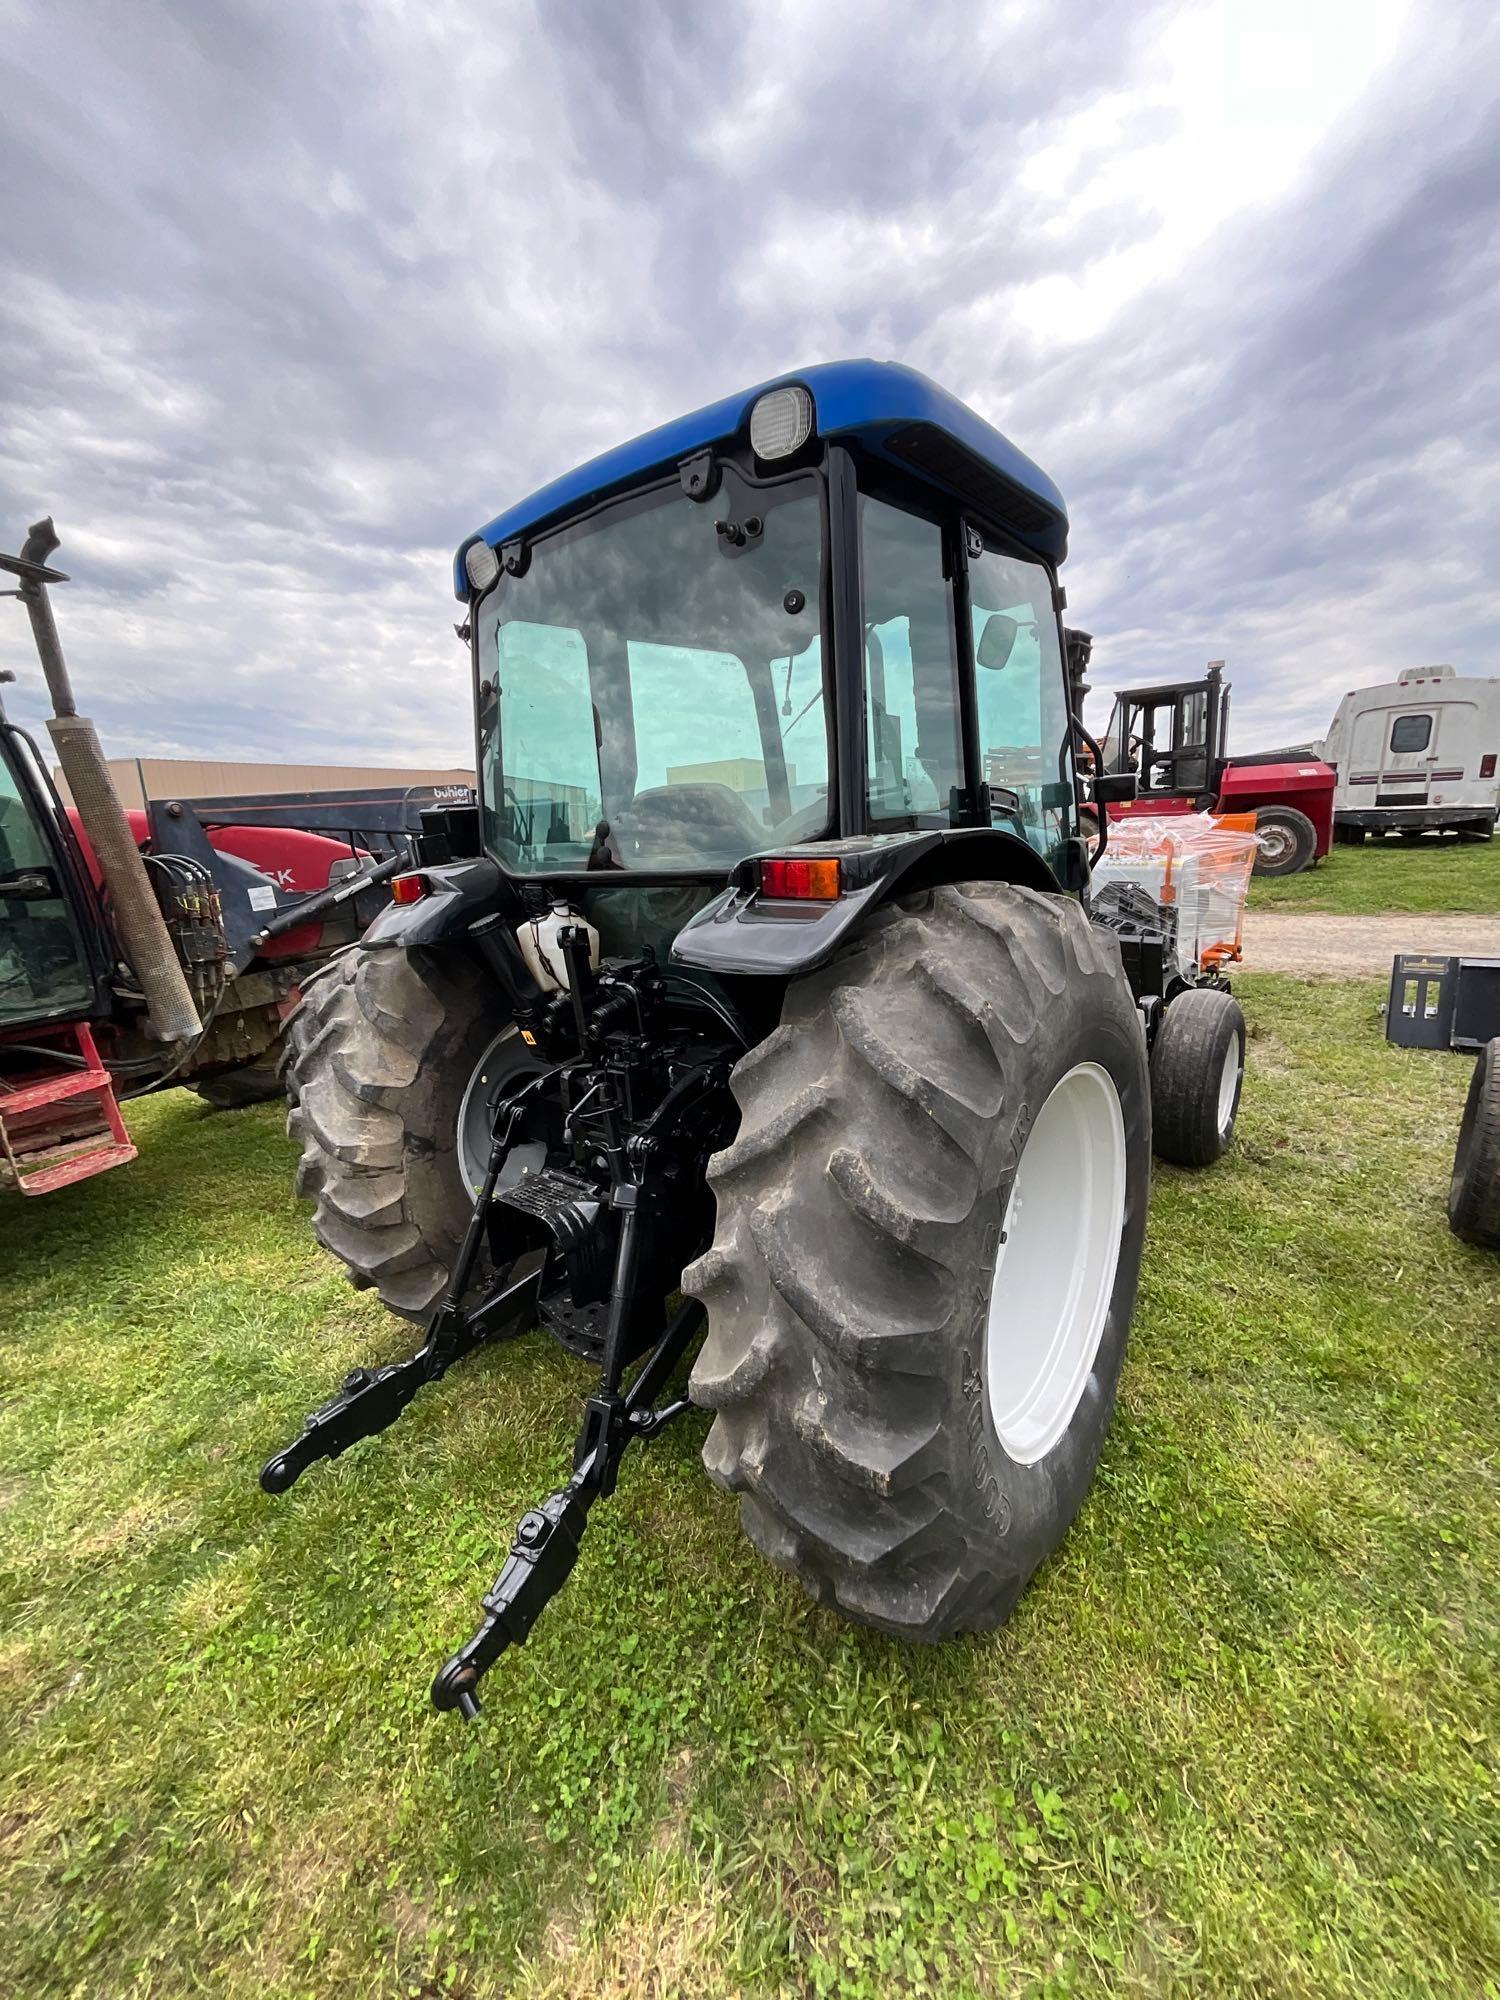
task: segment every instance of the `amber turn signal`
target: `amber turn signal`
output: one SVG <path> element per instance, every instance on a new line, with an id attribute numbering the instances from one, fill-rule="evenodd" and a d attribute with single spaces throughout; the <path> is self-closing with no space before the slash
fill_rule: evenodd
<path id="1" fill-rule="evenodd" d="M 837 856 L 813 859 L 765 859 L 760 862 L 760 892 L 769 899 L 827 901 L 837 900 L 841 894 L 841 865 Z"/>
<path id="2" fill-rule="evenodd" d="M 428 891 L 428 885 L 424 876 L 416 873 L 395 876 L 391 887 L 392 901 L 398 905 L 411 905 L 424 898 Z"/>

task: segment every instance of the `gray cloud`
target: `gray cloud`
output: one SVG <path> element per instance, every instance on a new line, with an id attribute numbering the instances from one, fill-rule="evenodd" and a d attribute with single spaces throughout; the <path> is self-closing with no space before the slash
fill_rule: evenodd
<path id="1" fill-rule="evenodd" d="M 1161 220 L 1119 166 L 1171 128 L 1150 53 L 1165 11 L 1070 0 L 1046 9 L 620 6 L 279 9 L 139 0 L 125 35 L 113 8 L 21 4 L 4 39 L 0 179 L 10 198 L 0 252 L 0 542 L 50 508 L 76 579 L 59 608 L 85 702 L 117 749 L 454 761 L 468 746 L 467 687 L 447 579 L 451 546 L 480 519 L 589 452 L 776 369 L 844 353 L 887 353 L 924 367 L 1004 426 L 1059 479 L 1075 516 L 1069 614 L 1095 629 L 1100 683 L 1151 677 L 1228 656 L 1242 744 L 1321 727 L 1342 687 L 1423 658 L 1492 667 L 1500 618 L 1490 556 L 1497 543 L 1497 39 L 1473 14 L 1428 5 L 1397 62 L 1323 142 L 1289 194 L 1231 218 L 1095 326 L 1038 319 L 1036 293 L 1151 251 Z M 40 713 L 21 620 L 0 605 L 0 661 L 30 677 L 16 706 Z M 1026 172 L 1043 147 L 1066 140 L 1053 186 Z"/>

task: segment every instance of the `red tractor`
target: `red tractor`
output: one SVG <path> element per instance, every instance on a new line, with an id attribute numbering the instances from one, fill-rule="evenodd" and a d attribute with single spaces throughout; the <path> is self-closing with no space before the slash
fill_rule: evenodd
<path id="1" fill-rule="evenodd" d="M 1200 681 L 1130 689 L 1117 693 L 1102 747 L 1108 774 L 1135 774 L 1138 786 L 1134 800 L 1108 804 L 1110 818 L 1203 811 L 1254 815 L 1260 850 L 1254 873 L 1269 876 L 1293 875 L 1331 852 L 1336 772 L 1316 755 L 1279 750 L 1230 759 L 1226 753 L 1230 686 L 1222 678 L 1223 662 L 1215 661 Z"/>
<path id="2" fill-rule="evenodd" d="M 0 1190 L 38 1196 L 134 1159 L 119 1100 L 171 1083 L 185 1085 L 219 1108 L 231 1108 L 277 1094 L 282 1025 L 310 972 L 357 936 L 388 898 L 385 883 L 408 861 L 422 806 L 437 802 L 431 788 L 211 801 L 154 801 L 137 813 L 122 808 L 92 723 L 77 713 L 47 591 L 66 577 L 46 563 L 58 545 L 49 520 L 33 526 L 20 557 L 0 556 L 30 619 L 54 711 L 47 727 L 76 805 L 64 807 L 35 742 L 0 711 Z"/>

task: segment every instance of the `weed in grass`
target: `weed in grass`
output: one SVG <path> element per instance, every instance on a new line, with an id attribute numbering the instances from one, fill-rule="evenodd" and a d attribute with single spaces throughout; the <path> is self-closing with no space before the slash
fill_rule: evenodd
<path id="1" fill-rule="evenodd" d="M 629 1463 L 563 1598 L 489 1680 L 484 1721 L 468 1730 L 426 1709 L 429 1674 L 468 1626 L 522 1508 L 562 1474 L 586 1370 L 540 1339 L 488 1351 L 416 1404 L 398 1428 L 270 1502 L 255 1487 L 257 1465 L 347 1365 L 409 1339 L 314 1249 L 274 1112 L 211 1116 L 185 1095 L 140 1105 L 136 1166 L 9 1215 L 0 1255 L 3 1349 L 0 1659 L 8 1725 L 0 1755 L 0 1900 L 9 1990 L 23 1996 L 549 1996 L 611 1994 L 1486 1994 L 1498 1979 L 1494 1654 L 1500 1599 L 1494 1380 L 1500 1265 L 1448 1236 L 1441 1204 L 1468 1064 L 1384 1045 L 1374 987 L 1244 980 L 1253 1037 L 1240 1145 L 1215 1171 L 1157 1173 L 1145 1282 L 1119 1407 L 1094 1495 L 1008 1629 L 923 1652 L 841 1624 L 752 1554 L 696 1460 L 706 1420 L 690 1419 Z"/>

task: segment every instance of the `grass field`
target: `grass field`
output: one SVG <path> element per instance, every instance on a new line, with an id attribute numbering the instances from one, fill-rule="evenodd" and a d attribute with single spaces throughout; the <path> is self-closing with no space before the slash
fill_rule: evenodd
<path id="1" fill-rule="evenodd" d="M 390 1433 L 272 1503 L 256 1491 L 255 1468 L 351 1362 L 396 1350 L 402 1332 L 314 1250 L 274 1112 L 211 1116 L 183 1093 L 141 1107 L 135 1167 L 4 1216 L 0 1285 L 4 1347 L 0 1917 L 8 1995 L 414 1996 L 760 1994 L 1491 1996 L 1500 1991 L 1496 1766 L 1500 1552 L 1495 1460 L 1500 1263 L 1451 1239 L 1441 1206 L 1468 1063 L 1385 1046 L 1373 987 L 1245 980 L 1254 1042 L 1239 1148 L 1207 1175 L 1158 1172 L 1145 1284 L 1115 1428 L 1085 1514 L 1006 1632 L 923 1653 L 841 1625 L 754 1557 L 696 1460 L 706 1421 L 693 1416 L 629 1464 L 562 1600 L 488 1682 L 485 1718 L 471 1729 L 426 1709 L 430 1672 L 469 1627 L 521 1509 L 561 1478 L 586 1371 L 540 1339 L 496 1350 L 447 1380 Z"/>
<path id="2" fill-rule="evenodd" d="M 1368 841 L 1361 847 L 1335 846 L 1329 856 L 1313 868 L 1291 877 L 1253 880 L 1250 901 L 1251 908 L 1297 908 L 1354 914 L 1417 912 L 1500 915 L 1500 838 L 1491 843 L 1460 843 L 1451 837 L 1408 844 L 1396 840 Z"/>

